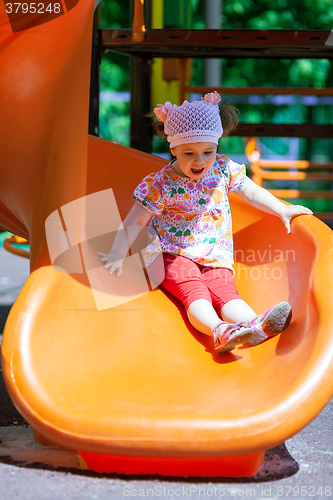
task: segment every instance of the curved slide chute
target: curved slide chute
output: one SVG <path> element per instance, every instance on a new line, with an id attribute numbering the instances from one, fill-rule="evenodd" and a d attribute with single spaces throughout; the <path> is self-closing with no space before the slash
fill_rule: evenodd
<path id="1" fill-rule="evenodd" d="M 2 368 L 7 388 L 15 406 L 34 429 L 38 440 L 78 450 L 89 468 L 107 472 L 245 476 L 255 474 L 263 463 L 264 451 L 283 442 L 302 429 L 322 410 L 333 394 L 333 232 L 314 216 L 301 216 L 292 221 L 292 233 L 288 236 L 280 219 L 251 208 L 235 195 L 231 195 L 235 251 L 235 278 L 241 295 L 259 313 L 285 299 L 293 306 L 293 319 L 288 329 L 279 336 L 253 348 L 242 346 L 227 354 L 216 356 L 211 339 L 191 328 L 181 303 L 147 280 L 145 288 L 120 291 L 122 300 L 107 306 L 99 300 L 107 294 L 95 287 L 90 272 L 104 270 L 94 251 L 106 251 L 115 226 L 130 208 L 133 189 L 145 175 L 161 168 L 163 160 L 108 141 L 87 135 L 93 2 L 80 1 L 72 10 L 47 24 L 13 34 L 1 3 L 0 97 L 2 109 L 0 163 L 0 226 L 30 240 L 31 273 L 8 317 L 2 344 Z M 94 212 L 91 221 L 87 208 L 97 192 L 103 197 L 106 191 L 113 197 L 115 211 Z M 136 249 L 129 258 L 141 263 L 140 250 Z"/>

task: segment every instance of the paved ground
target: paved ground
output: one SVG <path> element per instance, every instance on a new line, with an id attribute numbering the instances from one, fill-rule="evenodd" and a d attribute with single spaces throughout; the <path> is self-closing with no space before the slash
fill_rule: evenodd
<path id="1" fill-rule="evenodd" d="M 191 498 L 196 499 L 203 498 L 240 497 L 261 499 L 270 498 L 278 499 L 333 498 L 333 399 L 312 423 L 284 444 L 267 452 L 264 469 L 254 479 L 207 479 L 151 477 L 143 476 L 101 475 L 79 469 L 79 459 L 75 452 L 62 450 L 56 447 L 46 448 L 34 443 L 31 427 L 27 425 L 12 405 L 5 388 L 0 371 L 0 500 L 81 500 L 96 499 L 103 500 L 139 497 L 144 498 Z M 10 309 L 29 273 L 28 261 L 7 253 L 0 247 L 0 333 Z"/>

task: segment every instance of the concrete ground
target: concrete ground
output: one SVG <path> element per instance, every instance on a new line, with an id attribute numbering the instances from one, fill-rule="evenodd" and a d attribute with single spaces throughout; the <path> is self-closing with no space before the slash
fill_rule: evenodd
<path id="1" fill-rule="evenodd" d="M 103 500 L 139 497 L 144 498 L 209 498 L 233 497 L 287 499 L 318 498 L 322 499 L 333 497 L 333 400 L 328 404 L 317 418 L 299 433 L 284 444 L 267 452 L 265 466 L 256 478 L 241 479 L 209 478 L 178 478 L 158 476 L 129 476 L 113 474 L 99 474 L 79 469 L 79 460 L 76 453 L 54 447 L 48 448 L 34 443 L 32 429 L 15 410 L 9 398 L 0 371 L 0 500 L 81 500 L 96 499 Z M 28 260 L 6 253 L 0 245 L 0 334 L 3 328 L 8 313 L 29 274 Z"/>

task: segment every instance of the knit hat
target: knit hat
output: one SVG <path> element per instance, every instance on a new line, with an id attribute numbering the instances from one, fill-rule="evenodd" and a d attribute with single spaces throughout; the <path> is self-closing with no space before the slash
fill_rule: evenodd
<path id="1" fill-rule="evenodd" d="M 223 131 L 218 103 L 221 101 L 220 96 L 216 91 L 207 94 L 199 101 L 188 102 L 186 99 L 181 106 L 173 105 L 168 101 L 163 105 L 161 104 L 154 108 L 154 112 L 158 119 L 164 123 L 164 130 L 171 148 L 175 147 L 181 144 L 203 142 L 210 142 L 218 145 L 218 139 L 222 136 Z"/>

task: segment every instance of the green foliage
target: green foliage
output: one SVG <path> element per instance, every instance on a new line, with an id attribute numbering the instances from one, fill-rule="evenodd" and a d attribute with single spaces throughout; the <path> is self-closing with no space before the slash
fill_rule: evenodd
<path id="1" fill-rule="evenodd" d="M 129 103 L 119 102 L 100 102 L 100 133 L 101 137 L 128 146 L 130 145 L 129 134 L 130 126 L 129 107 Z"/>
<path id="2" fill-rule="evenodd" d="M 101 7 L 101 28 L 104 29 L 130 28 L 132 21 L 130 17 L 131 8 L 130 7 L 131 3 L 130 0 L 102 0 Z"/>
<path id="3" fill-rule="evenodd" d="M 329 60 L 325 59 L 318 60 L 300 59 L 295 61 L 291 64 L 288 76 L 289 81 L 292 86 L 305 86 L 324 87 L 332 84 L 332 79 L 328 77 L 331 64 Z"/>
<path id="4" fill-rule="evenodd" d="M 331 29 L 333 21 L 333 6 L 331 0 L 223 0 L 223 27 L 226 29 Z"/>
<path id="5" fill-rule="evenodd" d="M 104 138 L 129 146 L 129 132 L 130 126 L 129 107 L 129 103 L 125 102 L 100 102 L 100 135 Z M 100 70 L 100 90 L 115 92 L 119 91 L 124 92 L 129 91 L 129 56 L 113 52 L 109 52 L 102 55 Z M 101 28 L 104 29 L 110 28 L 114 29 L 129 28 L 131 25 L 130 12 L 130 0 L 102 0 L 101 15 Z"/>
<path id="6" fill-rule="evenodd" d="M 223 16 L 220 26 L 226 29 L 332 29 L 333 21 L 333 1 L 329 0 L 223 0 Z M 222 79 L 223 85 L 230 86 L 315 86 L 320 87 L 333 86 L 333 72 L 329 60 L 297 60 L 249 59 L 223 59 Z M 193 12 L 193 23 L 195 28 L 204 28 L 204 0 L 200 0 Z M 193 85 L 203 85 L 203 60 L 194 60 Z"/>
<path id="7" fill-rule="evenodd" d="M 114 53 L 108 53 L 103 55 L 102 58 L 100 70 L 100 91 L 125 91 L 129 90 L 129 57 L 119 54 L 112 52 Z"/>

